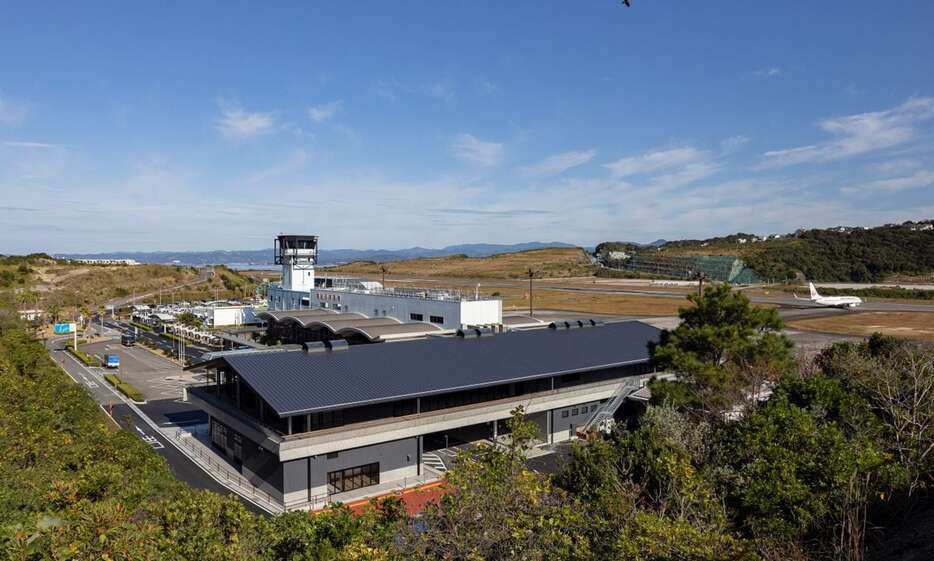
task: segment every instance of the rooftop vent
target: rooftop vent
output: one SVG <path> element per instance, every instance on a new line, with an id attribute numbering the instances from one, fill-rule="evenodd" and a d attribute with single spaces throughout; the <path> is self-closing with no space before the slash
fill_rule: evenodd
<path id="1" fill-rule="evenodd" d="M 324 342 L 320 341 L 309 341 L 311 342 L 306 342 L 302 345 L 305 352 L 310 353 L 323 352 L 327 350 L 327 347 Z"/>
<path id="2" fill-rule="evenodd" d="M 342 339 L 336 339 L 325 342 L 329 350 L 333 352 L 346 350 L 349 348 L 349 344 L 346 340 Z"/>

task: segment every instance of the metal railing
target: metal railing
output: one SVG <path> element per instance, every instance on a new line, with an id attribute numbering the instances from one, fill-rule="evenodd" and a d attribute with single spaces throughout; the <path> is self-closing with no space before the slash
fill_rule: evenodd
<path id="1" fill-rule="evenodd" d="M 275 499 L 265 491 L 256 487 L 239 473 L 231 469 L 228 464 L 216 458 L 216 454 L 199 441 L 196 434 L 179 428 L 174 431 L 174 439 L 190 452 L 189 456 L 206 471 L 212 474 L 222 484 L 243 496 L 257 503 L 261 503 L 272 512 L 281 512 L 285 510 L 281 502 Z"/>
<path id="2" fill-rule="evenodd" d="M 613 419 L 616 411 L 628 395 L 640 389 L 642 378 L 624 380 L 610 398 L 597 409 L 580 429 L 583 432 L 587 432 L 595 428 L 604 432 L 612 429 L 609 422 Z"/>

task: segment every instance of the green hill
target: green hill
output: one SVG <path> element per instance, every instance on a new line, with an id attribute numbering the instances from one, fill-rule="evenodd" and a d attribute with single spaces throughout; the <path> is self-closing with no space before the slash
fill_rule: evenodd
<path id="1" fill-rule="evenodd" d="M 892 224 L 874 228 L 845 227 L 800 230 L 792 234 L 764 238 L 742 233 L 703 240 L 684 240 L 668 242 L 656 249 L 640 249 L 637 254 L 676 256 L 681 255 L 726 255 L 740 257 L 761 277 L 774 280 L 792 279 L 800 275 L 810 280 L 826 281 L 876 282 L 893 279 L 934 277 L 934 219 L 921 222 L 908 222 L 898 225 Z M 597 247 L 611 248 L 612 244 L 606 242 Z"/>

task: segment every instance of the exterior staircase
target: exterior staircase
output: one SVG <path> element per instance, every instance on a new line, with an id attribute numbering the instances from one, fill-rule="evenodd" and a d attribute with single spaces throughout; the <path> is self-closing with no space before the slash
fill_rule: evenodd
<path id="1" fill-rule="evenodd" d="M 437 472 L 442 473 L 446 472 L 447 469 L 442 459 L 437 454 L 430 452 L 422 452 L 422 460 L 423 464 Z"/>
<path id="2" fill-rule="evenodd" d="M 578 429 L 578 433 L 586 433 L 596 429 L 601 432 L 608 433 L 612 430 L 615 424 L 614 416 L 616 412 L 628 395 L 636 391 L 642 387 L 642 378 L 637 377 L 624 380 L 618 387 L 611 397 L 594 412 L 585 424 Z"/>

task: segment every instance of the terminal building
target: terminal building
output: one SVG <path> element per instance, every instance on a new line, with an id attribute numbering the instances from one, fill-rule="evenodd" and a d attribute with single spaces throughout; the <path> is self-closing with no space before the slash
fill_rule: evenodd
<path id="1" fill-rule="evenodd" d="M 620 413 L 619 407 L 628 395 L 641 389 L 653 374 L 647 344 L 659 340 L 660 330 L 638 321 L 614 323 L 564 322 L 540 329 L 496 333 L 468 328 L 451 337 L 430 337 L 404 343 L 354 346 L 338 340 L 256 352 L 235 351 L 188 368 L 207 370 L 209 383 L 189 388 L 189 397 L 208 413 L 211 443 L 249 480 L 288 509 L 317 508 L 329 502 L 344 501 L 385 485 L 405 486 L 427 477 L 424 454 L 461 443 L 502 437 L 511 411 L 521 405 L 538 427 L 540 445 L 563 441 Z"/>
<path id="2" fill-rule="evenodd" d="M 334 312 L 359 314 L 369 319 L 391 318 L 403 323 L 427 323 L 443 330 L 454 330 L 469 326 L 493 326 L 502 324 L 502 300 L 449 291 L 428 289 L 388 288 L 377 282 L 356 278 L 315 278 L 318 237 L 309 235 L 279 235 L 275 241 L 275 263 L 282 266 L 282 283 L 267 285 L 268 311 L 301 310 L 329 310 Z"/>

